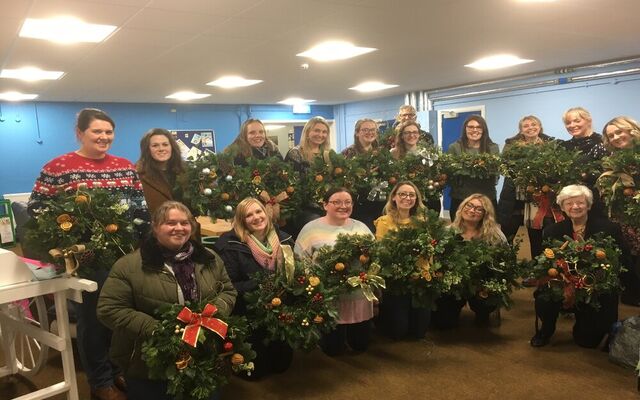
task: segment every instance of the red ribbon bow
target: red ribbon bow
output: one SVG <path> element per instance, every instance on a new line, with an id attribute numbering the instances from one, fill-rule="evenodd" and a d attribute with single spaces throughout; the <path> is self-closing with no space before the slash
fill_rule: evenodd
<path id="1" fill-rule="evenodd" d="M 178 320 L 187 324 L 182 335 L 182 340 L 193 347 L 196 347 L 199 334 L 201 327 L 204 327 L 216 333 L 223 339 L 226 337 L 228 325 L 220 319 L 211 317 L 217 312 L 217 308 L 213 305 L 207 303 L 206 305 L 201 313 L 194 313 L 189 308 L 185 307 L 181 310 L 177 317 Z"/>
<path id="2" fill-rule="evenodd" d="M 553 216 L 555 221 L 558 222 L 562 221 L 564 217 L 560 211 L 554 208 L 553 203 L 550 192 L 548 193 L 542 193 L 539 195 L 534 195 L 533 198 L 536 205 L 538 209 L 536 213 L 531 222 L 531 227 L 534 229 L 542 229 L 545 216 L 550 212 Z"/>

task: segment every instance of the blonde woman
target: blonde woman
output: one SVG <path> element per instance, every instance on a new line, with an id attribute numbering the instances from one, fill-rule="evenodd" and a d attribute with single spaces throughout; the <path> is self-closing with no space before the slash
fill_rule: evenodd
<path id="1" fill-rule="evenodd" d="M 396 129 L 396 133 L 395 146 L 391 150 L 392 157 L 397 160 L 402 159 L 408 154 L 415 153 L 419 150 L 420 132 L 421 132 L 420 125 L 418 122 L 412 120 L 408 120 L 399 124 Z"/>
<path id="2" fill-rule="evenodd" d="M 258 284 L 251 277 L 259 271 L 274 271 L 282 266 L 284 259 L 284 255 L 282 247 L 286 245 L 293 246 L 292 236 L 279 230 L 268 216 L 264 205 L 258 200 L 254 198 L 246 198 L 237 205 L 232 230 L 222 235 L 216 242 L 214 248 L 223 260 L 230 279 L 238 293 L 238 297 L 233 310 L 233 315 L 246 315 L 246 303 L 244 299 L 245 293 L 255 290 Z M 268 332 L 261 328 L 257 328 L 251 334 L 250 340 L 257 355 L 254 361 L 255 368 L 251 376 L 252 380 L 259 378 L 270 373 L 281 373 L 288 369 L 292 361 L 293 351 L 285 342 L 272 341 L 266 346 L 264 342 Z"/>
<path id="3" fill-rule="evenodd" d="M 462 201 L 456 213 L 455 218 L 450 227 L 456 230 L 464 241 L 475 240 L 480 240 L 492 245 L 505 244 L 507 240 L 496 222 L 493 204 L 489 198 L 482 194 L 472 194 Z M 433 314 L 432 320 L 435 326 L 444 329 L 452 328 L 457 326 L 461 310 L 468 300 L 470 308 L 476 313 L 476 324 L 485 325 L 489 322 L 489 316 L 497 307 L 487 305 L 484 300 L 477 297 L 459 300 L 452 296 L 444 295 L 437 300 L 437 310 Z"/>
<path id="4" fill-rule="evenodd" d="M 611 151 L 632 147 L 636 143 L 640 143 L 640 125 L 632 118 L 625 116 L 619 116 L 606 123 L 603 129 L 603 143 L 606 148 Z"/>
<path id="5" fill-rule="evenodd" d="M 330 128 L 328 122 L 323 118 L 318 116 L 310 119 L 304 126 L 301 137 L 300 144 L 290 149 L 284 160 L 292 163 L 296 171 L 305 172 L 316 157 L 323 157 L 323 159 L 328 160 L 328 155 L 331 149 L 330 142 Z"/>
<path id="6" fill-rule="evenodd" d="M 425 336 L 430 320 L 431 312 L 430 308 L 421 308 L 412 306 L 411 296 L 404 294 L 394 294 L 386 292 L 380 303 L 380 311 L 378 323 L 383 332 L 392 338 L 397 340 L 408 336 L 419 339 Z M 423 203 L 422 196 L 415 184 L 409 181 L 404 181 L 397 184 L 392 190 L 384 210 L 384 214 L 374 222 L 376 227 L 375 234 L 377 240 L 381 240 L 388 232 L 397 230 L 410 225 L 413 218 L 424 218 L 426 209 Z"/>

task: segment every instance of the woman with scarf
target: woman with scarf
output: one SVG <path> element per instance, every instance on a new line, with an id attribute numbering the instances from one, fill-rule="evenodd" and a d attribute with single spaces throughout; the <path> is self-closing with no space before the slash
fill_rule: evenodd
<path id="1" fill-rule="evenodd" d="M 273 273 L 278 269 L 284 268 L 285 257 L 293 257 L 292 249 L 293 243 L 291 235 L 281 231 L 274 225 L 264 205 L 255 198 L 246 198 L 238 204 L 233 222 L 232 230 L 222 235 L 216 242 L 214 248 L 224 261 L 229 276 L 239 295 L 232 313 L 238 315 L 247 315 L 247 310 L 244 295 L 257 288 L 257 284 L 251 277 L 259 271 Z M 281 373 L 287 370 L 291 364 L 293 355 L 293 350 L 286 342 L 272 341 L 268 344 L 263 344 L 268 334 L 262 327 L 253 331 L 249 340 L 257 354 L 256 358 L 253 362 L 255 367 L 251 375 L 251 379 L 258 379 L 270 373 Z"/>

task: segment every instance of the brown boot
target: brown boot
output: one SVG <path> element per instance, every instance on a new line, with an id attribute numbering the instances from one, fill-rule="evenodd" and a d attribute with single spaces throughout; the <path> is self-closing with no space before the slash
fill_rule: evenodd
<path id="1" fill-rule="evenodd" d="M 127 396 L 114 385 L 111 386 L 98 388 L 96 388 L 91 390 L 91 394 L 93 399 L 98 400 L 127 400 Z"/>

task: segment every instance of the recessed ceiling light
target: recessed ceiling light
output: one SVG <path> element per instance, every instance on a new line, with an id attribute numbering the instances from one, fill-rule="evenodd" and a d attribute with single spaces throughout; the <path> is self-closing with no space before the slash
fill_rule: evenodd
<path id="1" fill-rule="evenodd" d="M 25 94 L 13 91 L 9 92 L 0 93 L 0 100 L 13 101 L 32 100 L 38 97 L 38 95 L 36 94 Z"/>
<path id="2" fill-rule="evenodd" d="M 351 43 L 343 41 L 326 41 L 315 46 L 301 53 L 298 53 L 297 56 L 302 57 L 307 57 L 321 62 L 347 59 L 368 53 L 377 50 L 376 48 L 360 47 L 356 46 Z"/>
<path id="3" fill-rule="evenodd" d="M 516 0 L 517 2 L 524 3 L 547 3 L 554 2 L 557 0 Z"/>
<path id="4" fill-rule="evenodd" d="M 278 102 L 279 104 L 292 105 L 305 104 L 313 102 L 317 100 L 305 99 L 297 97 L 291 97 L 284 100 Z"/>
<path id="5" fill-rule="evenodd" d="M 61 78 L 65 73 L 61 71 L 48 71 L 37 68 L 31 67 L 24 67 L 26 68 L 14 69 L 5 69 L 0 72 L 0 78 L 18 79 L 26 81 L 52 80 L 56 80 Z"/>
<path id="6" fill-rule="evenodd" d="M 173 99 L 181 101 L 186 101 L 200 99 L 205 98 L 211 96 L 211 94 L 201 93 L 195 93 L 191 91 L 179 91 L 167 96 L 166 97 L 166 98 L 171 99 Z"/>
<path id="7" fill-rule="evenodd" d="M 114 32 L 117 27 L 112 25 L 89 24 L 72 17 L 59 17 L 50 19 L 26 19 L 19 34 L 20 37 L 24 37 L 47 40 L 58 43 L 66 44 L 82 42 L 89 42 L 96 43 L 105 40 L 108 36 Z"/>
<path id="8" fill-rule="evenodd" d="M 214 81 L 208 82 L 207 85 L 212 86 L 216 86 L 222 88 L 230 88 L 245 87 L 257 84 L 263 82 L 262 80 L 248 79 L 238 76 L 224 76 Z"/>
<path id="9" fill-rule="evenodd" d="M 269 124 L 270 125 L 265 125 L 266 130 L 274 130 L 281 129 L 286 127 L 285 125 Z"/>
<path id="10" fill-rule="evenodd" d="M 372 92 L 379 91 L 391 88 L 398 87 L 398 85 L 392 84 L 386 84 L 382 82 L 374 81 L 367 81 L 369 82 L 364 82 L 356 86 L 355 86 L 348 89 L 363 92 Z"/>
<path id="11" fill-rule="evenodd" d="M 510 55 L 497 55 L 493 56 L 482 58 L 464 66 L 480 70 L 488 70 L 504 68 L 512 66 L 531 62 L 535 60 L 527 59 L 522 59 L 516 56 Z"/>

